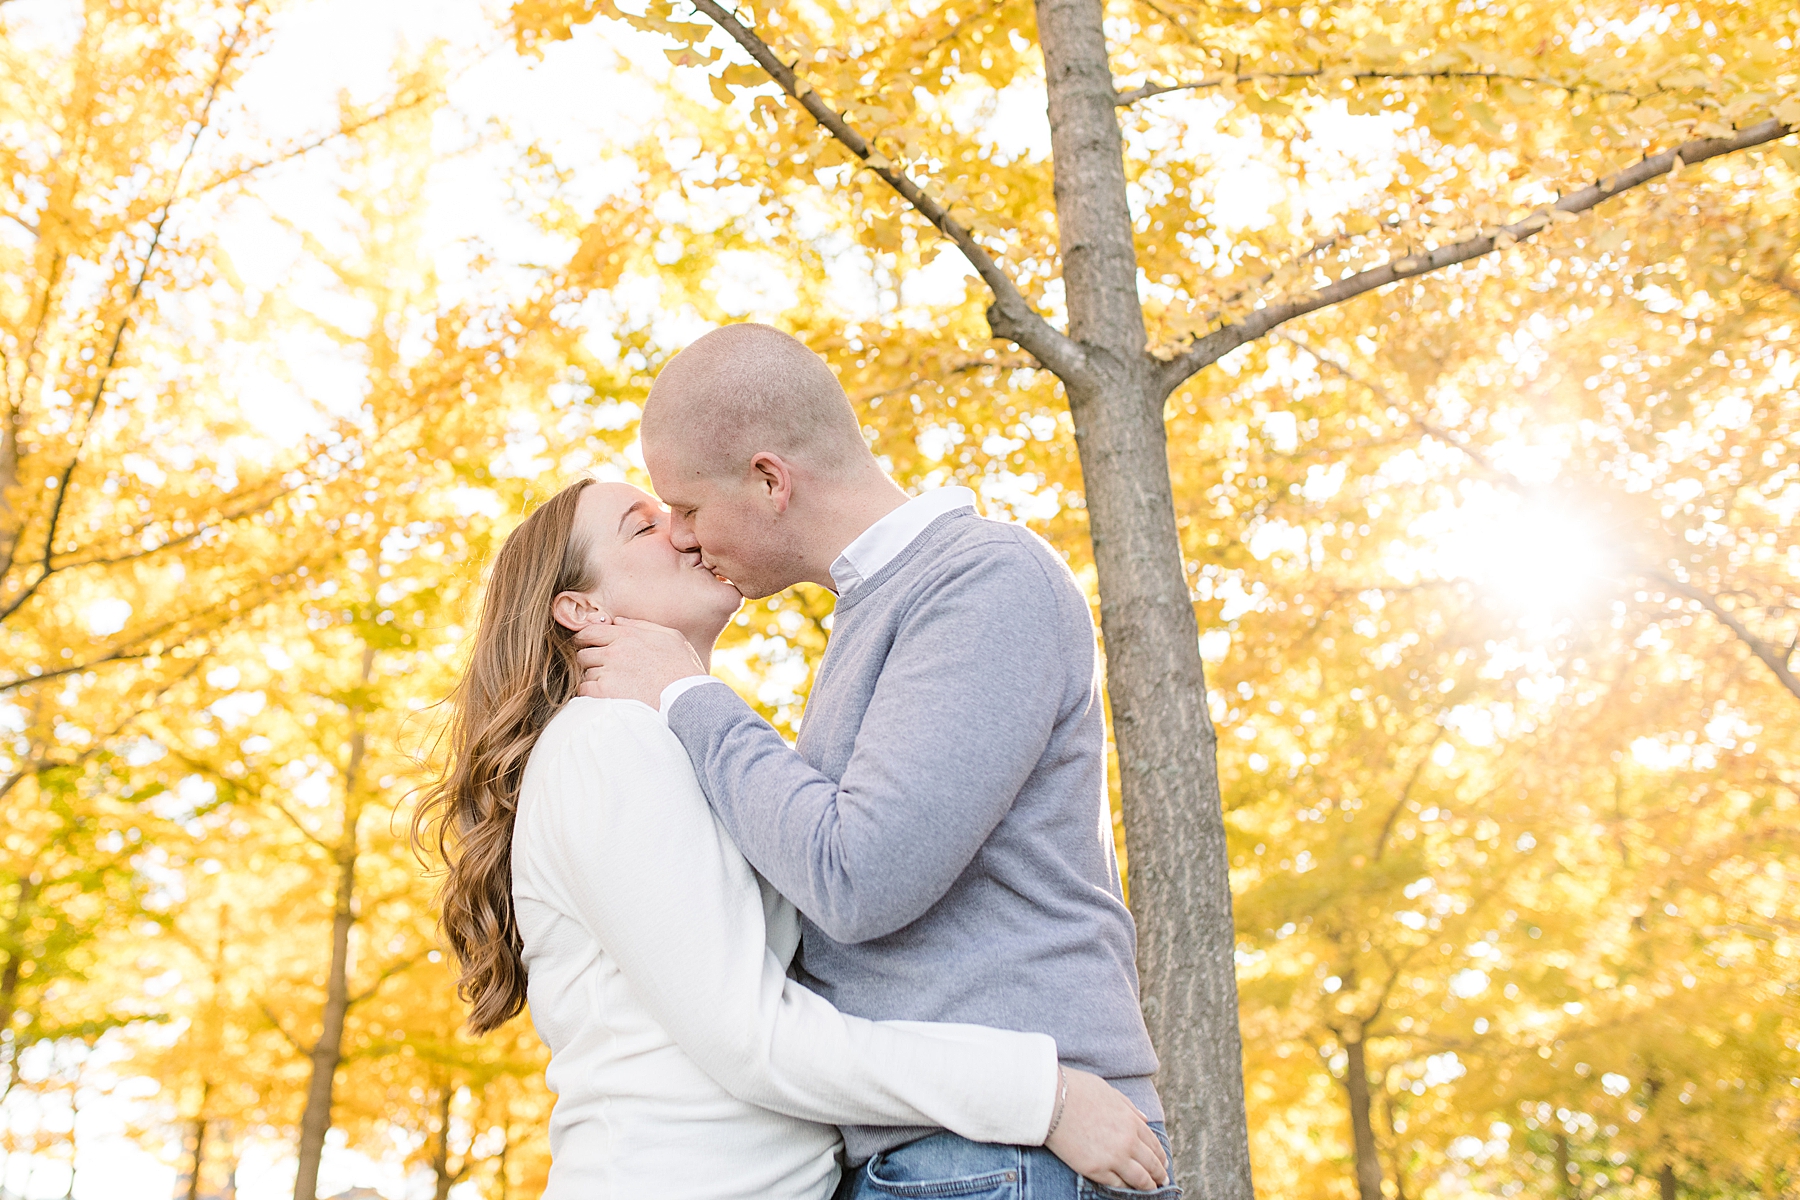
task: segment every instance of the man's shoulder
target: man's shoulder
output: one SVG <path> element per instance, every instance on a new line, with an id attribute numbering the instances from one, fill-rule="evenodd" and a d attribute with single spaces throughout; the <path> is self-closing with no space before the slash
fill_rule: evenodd
<path id="1" fill-rule="evenodd" d="M 1051 545 L 1024 526 L 982 517 L 967 510 L 948 516 L 903 567 L 887 602 L 897 610 L 918 613 L 945 602 L 990 604 L 995 618 L 1013 620 L 1030 615 L 1062 622 L 1090 624 L 1087 601 L 1067 564 Z"/>
<path id="2" fill-rule="evenodd" d="M 960 519 L 948 524 L 934 564 L 940 572 L 954 574 L 974 563 L 991 564 L 1004 573 L 1018 572 L 1044 578 L 1055 587 L 1077 587 L 1072 572 L 1059 552 L 1046 540 L 1022 524 L 1000 521 L 970 512 L 959 514 Z"/>

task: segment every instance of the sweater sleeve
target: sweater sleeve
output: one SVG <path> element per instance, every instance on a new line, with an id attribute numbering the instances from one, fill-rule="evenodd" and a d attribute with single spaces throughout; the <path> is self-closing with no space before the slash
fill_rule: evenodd
<path id="1" fill-rule="evenodd" d="M 946 563 L 943 583 L 919 600 L 899 625 L 840 780 L 815 769 L 728 687 L 695 687 L 669 704 L 668 724 L 689 751 L 707 796 L 740 850 L 770 882 L 831 939 L 848 944 L 896 932 L 924 914 L 952 887 L 1009 809 L 1048 746 L 1063 697 L 1067 664 L 1045 649 L 1044 634 L 1061 624 L 1056 598 L 1041 565 L 1001 545 Z"/>
<path id="2" fill-rule="evenodd" d="M 636 997 L 699 1067 L 736 1098 L 789 1115 L 830 1124 L 906 1125 L 945 1128 L 977 1141 L 1040 1145 L 1050 1121 L 1056 1089 L 1056 1046 L 1050 1037 L 964 1025 L 869 1021 L 847 1015 L 791 979 L 766 943 L 765 913 L 755 876 L 709 810 L 683 748 L 651 709 L 631 701 L 579 701 L 582 719 L 554 723 L 534 753 L 541 776 L 519 817 L 533 876 L 614 960 Z"/>

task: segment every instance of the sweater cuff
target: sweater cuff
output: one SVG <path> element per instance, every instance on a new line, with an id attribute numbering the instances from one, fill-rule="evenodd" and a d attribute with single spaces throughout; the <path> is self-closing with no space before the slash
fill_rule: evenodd
<path id="1" fill-rule="evenodd" d="M 745 718 L 760 721 L 760 716 L 729 686 L 712 676 L 702 677 L 691 677 L 696 684 L 672 696 L 665 690 L 661 713 L 666 723 L 692 755 L 737 722 Z M 700 687 L 699 682 L 719 682 L 721 687 Z M 671 685 L 672 689 L 687 680 Z"/>
<path id="2" fill-rule="evenodd" d="M 1011 1060 L 1004 1087 L 1012 1102 L 1010 1106 L 996 1096 L 995 1112 L 999 1120 L 991 1135 L 996 1142 L 1028 1146 L 1043 1146 L 1057 1107 L 1061 1079 L 1058 1047 L 1054 1039 L 1041 1033 L 1020 1035 L 1009 1056 Z"/>
<path id="3" fill-rule="evenodd" d="M 685 677 L 672 683 L 663 689 L 659 699 L 659 714 L 667 724 L 670 709 L 675 700 L 688 691 L 707 683 L 722 682 L 709 674 Z"/>
<path id="4" fill-rule="evenodd" d="M 1041 1034 L 1049 1044 L 1047 1049 L 1040 1044 L 1034 1048 L 1032 1064 L 1026 1075 L 1044 1081 L 1040 1086 L 1040 1094 L 1045 1095 L 1047 1102 L 1039 1117 L 1036 1113 L 1026 1117 L 1027 1127 L 1037 1130 L 1035 1138 L 1018 1144 L 1043 1146 L 1049 1134 L 1049 1126 L 1054 1119 L 1063 1079 L 1059 1052 L 1053 1038 Z"/>

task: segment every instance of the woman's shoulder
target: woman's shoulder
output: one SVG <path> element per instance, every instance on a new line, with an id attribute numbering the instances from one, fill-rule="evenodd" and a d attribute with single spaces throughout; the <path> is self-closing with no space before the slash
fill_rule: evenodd
<path id="1" fill-rule="evenodd" d="M 518 838 L 556 841 L 595 834 L 603 826 L 615 832 L 644 820 L 666 820 L 672 806 L 706 808 L 685 749 L 656 711 L 637 701 L 578 697 L 567 702 L 548 722 L 530 751 L 520 791 Z"/>
<path id="2" fill-rule="evenodd" d="M 604 699 L 578 696 L 567 701 L 552 717 L 540 734 L 533 750 L 534 756 L 558 753 L 571 749 L 588 750 L 598 745 L 614 748 L 625 748 L 674 740 L 658 712 L 639 701 L 624 699 Z"/>
<path id="3" fill-rule="evenodd" d="M 532 748 L 527 768 L 527 785 L 531 776 L 574 768 L 586 773 L 601 767 L 609 777 L 631 772 L 634 765 L 655 766 L 677 754 L 686 762 L 685 752 L 656 711 L 635 700 L 575 697 L 564 704 L 541 731 Z"/>

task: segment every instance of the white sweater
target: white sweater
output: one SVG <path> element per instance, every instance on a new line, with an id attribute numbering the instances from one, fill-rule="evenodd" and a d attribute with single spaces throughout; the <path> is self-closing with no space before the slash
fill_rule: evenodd
<path id="1" fill-rule="evenodd" d="M 635 701 L 577 698 L 552 719 L 532 751 L 525 773 L 512 848 L 513 888 L 528 970 L 530 1015 L 552 1054 L 546 1077 L 557 1098 L 551 1121 L 552 1166 L 545 1200 L 824 1200 L 837 1182 L 838 1124 L 945 1127 L 976 1141 L 1041 1145 L 1056 1095 L 1056 1046 L 1050 1037 L 964 1025 L 869 1021 L 842 1014 L 785 975 L 800 936 L 795 910 L 753 873 L 708 808 L 685 750 L 653 710 Z"/>

